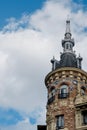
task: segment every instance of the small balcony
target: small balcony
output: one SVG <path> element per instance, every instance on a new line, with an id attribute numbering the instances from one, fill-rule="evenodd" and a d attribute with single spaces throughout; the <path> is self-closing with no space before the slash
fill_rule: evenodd
<path id="1" fill-rule="evenodd" d="M 69 97 L 69 93 L 60 93 L 62 94 L 58 94 L 58 98 L 61 99 L 63 99 Z"/>
<path id="2" fill-rule="evenodd" d="M 48 105 L 52 103 L 55 99 L 55 96 L 51 96 L 53 97 L 49 98 L 47 103 Z"/>

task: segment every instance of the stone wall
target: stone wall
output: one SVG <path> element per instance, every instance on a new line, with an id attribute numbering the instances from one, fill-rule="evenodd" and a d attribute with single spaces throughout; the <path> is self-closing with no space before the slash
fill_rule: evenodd
<path id="1" fill-rule="evenodd" d="M 56 130 L 56 116 L 64 114 L 64 129 L 60 129 L 63 130 L 76 130 L 80 125 L 81 127 L 81 115 L 77 109 L 78 104 L 81 104 L 81 102 L 79 103 L 78 99 L 84 96 L 81 93 L 81 87 L 84 86 L 86 87 L 87 85 L 87 73 L 79 69 L 75 68 L 71 68 L 65 67 L 67 68 L 62 68 L 54 71 L 48 74 L 45 79 L 45 83 L 47 87 L 48 95 L 48 100 L 52 92 L 52 88 L 51 90 L 52 86 L 55 91 L 53 92 L 55 93 L 54 96 L 55 98 L 48 104 L 47 105 L 47 112 L 46 116 L 47 130 Z M 58 98 L 58 95 L 62 84 L 64 84 L 68 86 L 68 94 L 67 98 Z M 84 91 L 86 91 L 85 94 L 87 94 L 87 89 Z M 87 130 L 87 126 L 86 129 L 84 130 Z M 83 130 L 82 128 L 81 130 Z M 87 102 L 87 99 L 86 100 Z"/>

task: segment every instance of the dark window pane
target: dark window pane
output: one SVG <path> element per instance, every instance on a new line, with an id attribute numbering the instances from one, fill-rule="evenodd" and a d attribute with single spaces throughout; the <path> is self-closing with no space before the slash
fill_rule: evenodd
<path id="1" fill-rule="evenodd" d="M 58 98 L 67 98 L 69 95 L 68 90 L 68 86 L 64 84 L 64 85 L 61 86 L 60 91 L 58 95 Z"/>
<path id="2" fill-rule="evenodd" d="M 87 111 L 83 111 L 82 113 L 83 119 L 83 123 L 84 125 L 87 124 Z"/>
<path id="3" fill-rule="evenodd" d="M 57 117 L 57 129 L 59 128 L 61 128 L 59 129 L 64 128 L 64 115 L 61 115 Z"/>
<path id="4" fill-rule="evenodd" d="M 47 102 L 48 105 L 52 103 L 55 99 L 55 96 L 52 96 L 52 97 L 48 99 L 48 104 Z"/>

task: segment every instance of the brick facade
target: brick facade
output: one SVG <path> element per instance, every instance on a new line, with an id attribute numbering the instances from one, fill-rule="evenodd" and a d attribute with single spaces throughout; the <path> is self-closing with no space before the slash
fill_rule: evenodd
<path id="1" fill-rule="evenodd" d="M 64 127 L 58 129 L 64 130 L 87 130 L 87 125 L 82 125 L 81 118 L 81 110 L 87 109 L 85 106 L 87 102 L 86 93 L 87 95 L 87 88 L 86 89 L 87 84 L 87 73 L 82 70 L 81 70 L 77 68 L 65 67 L 66 68 L 57 69 L 48 74 L 45 79 L 45 83 L 47 87 L 48 93 L 48 101 L 51 101 L 47 103 L 47 112 L 46 116 L 47 130 L 56 130 L 57 128 L 57 116 L 64 115 Z M 63 97 L 58 96 L 60 95 L 61 86 L 63 85 L 66 85 L 68 87 L 67 90 L 67 95 L 62 95 Z M 85 88 L 85 94 L 83 94 L 81 88 L 82 90 L 85 86 L 86 90 Z M 53 96 L 54 98 L 51 100 L 50 100 Z M 83 102 L 83 107 L 82 105 Z M 81 100 L 82 98 L 82 102 Z M 50 95 L 52 96 L 49 96 Z M 84 129 L 83 128 L 84 126 Z"/>

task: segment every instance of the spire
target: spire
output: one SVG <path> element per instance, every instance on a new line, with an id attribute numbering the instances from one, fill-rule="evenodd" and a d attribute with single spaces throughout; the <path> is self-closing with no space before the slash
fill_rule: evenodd
<path id="1" fill-rule="evenodd" d="M 70 26 L 70 19 L 68 15 L 66 22 L 66 33 L 71 33 Z"/>
<path id="2" fill-rule="evenodd" d="M 77 61 L 76 56 L 73 50 L 73 48 L 75 43 L 74 42 L 74 38 L 73 40 L 70 28 L 70 21 L 69 17 L 66 21 L 66 27 L 65 36 L 63 40 L 62 41 L 63 53 L 61 55 L 60 66 L 65 67 L 77 67 Z"/>
<path id="3" fill-rule="evenodd" d="M 70 25 L 70 21 L 69 16 L 66 21 L 66 27 L 65 38 L 67 39 L 71 39 L 71 34 Z"/>
<path id="4" fill-rule="evenodd" d="M 63 40 L 62 41 L 63 51 L 65 52 L 69 52 L 74 53 L 73 49 L 74 43 L 74 39 L 72 39 L 72 36 L 70 26 L 70 21 L 69 16 L 66 21 L 66 27 L 65 36 Z"/>

